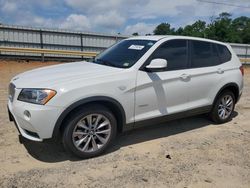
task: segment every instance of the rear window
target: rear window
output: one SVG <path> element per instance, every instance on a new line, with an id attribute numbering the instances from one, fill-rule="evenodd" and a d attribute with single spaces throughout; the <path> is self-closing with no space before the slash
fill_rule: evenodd
<path id="1" fill-rule="evenodd" d="M 215 66 L 219 64 L 220 64 L 220 60 L 216 47 L 209 42 L 197 41 L 191 41 L 191 68 L 207 67 L 211 66 Z"/>
<path id="2" fill-rule="evenodd" d="M 221 63 L 223 63 L 227 62 L 231 60 L 231 54 L 227 47 L 223 45 L 217 44 L 216 44 L 218 51 L 219 56 L 221 61 Z"/>

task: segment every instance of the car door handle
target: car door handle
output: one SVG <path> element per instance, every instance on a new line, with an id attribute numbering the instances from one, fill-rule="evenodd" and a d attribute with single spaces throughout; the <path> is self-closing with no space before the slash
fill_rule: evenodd
<path id="1" fill-rule="evenodd" d="M 179 77 L 183 80 L 186 80 L 190 78 L 190 75 L 186 74 L 183 74 Z"/>
<path id="2" fill-rule="evenodd" d="M 218 74 L 223 74 L 224 72 L 225 71 L 219 68 L 217 71 Z"/>

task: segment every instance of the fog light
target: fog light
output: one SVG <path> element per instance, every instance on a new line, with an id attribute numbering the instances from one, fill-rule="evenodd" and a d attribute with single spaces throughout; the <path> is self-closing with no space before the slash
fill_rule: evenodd
<path id="1" fill-rule="evenodd" d="M 29 111 L 27 109 L 26 111 L 25 109 L 24 114 L 25 119 L 29 120 L 31 117 L 31 115 Z"/>

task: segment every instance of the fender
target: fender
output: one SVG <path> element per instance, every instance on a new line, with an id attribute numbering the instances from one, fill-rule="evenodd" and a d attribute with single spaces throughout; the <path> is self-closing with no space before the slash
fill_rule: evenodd
<path id="1" fill-rule="evenodd" d="M 117 112 L 121 114 L 122 119 L 117 121 L 122 125 L 120 125 L 123 130 L 124 124 L 125 126 L 126 117 L 125 112 L 121 104 L 116 100 L 112 98 L 104 96 L 95 96 L 93 97 L 85 98 L 74 103 L 67 107 L 61 114 L 57 120 L 54 128 L 52 138 L 57 139 L 60 132 L 60 128 L 65 118 L 71 111 L 80 106 L 91 102 L 108 102 L 113 104 L 117 109 L 114 110 L 119 110 L 119 112 Z"/>

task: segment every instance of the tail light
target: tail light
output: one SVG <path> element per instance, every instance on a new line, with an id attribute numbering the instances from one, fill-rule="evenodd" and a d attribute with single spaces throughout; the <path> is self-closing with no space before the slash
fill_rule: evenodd
<path id="1" fill-rule="evenodd" d="M 244 75 L 244 69 L 242 65 L 239 67 L 239 68 L 242 74 L 243 77 Z"/>

